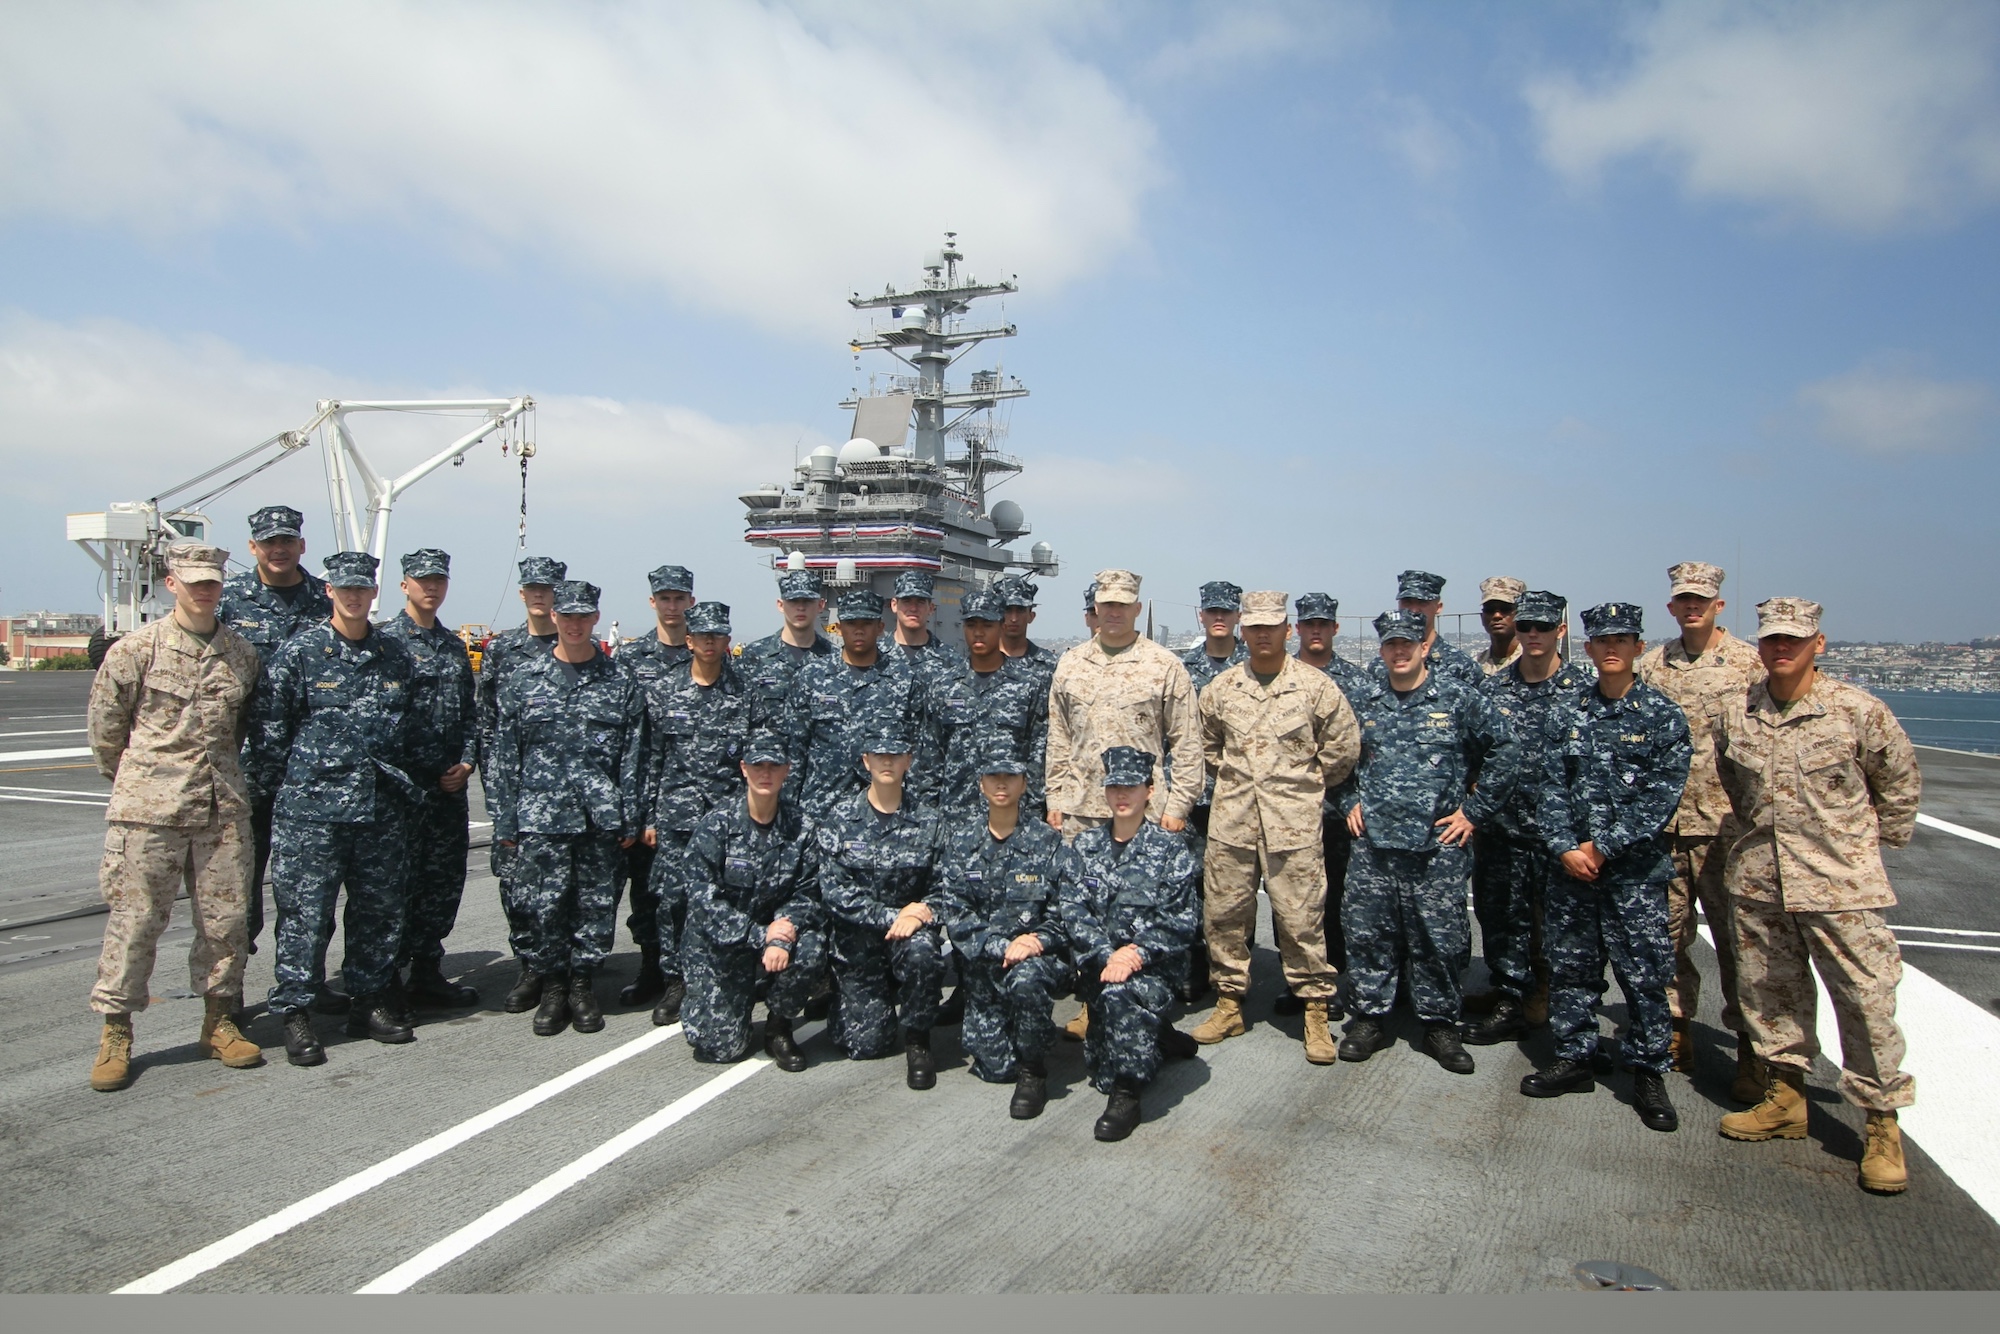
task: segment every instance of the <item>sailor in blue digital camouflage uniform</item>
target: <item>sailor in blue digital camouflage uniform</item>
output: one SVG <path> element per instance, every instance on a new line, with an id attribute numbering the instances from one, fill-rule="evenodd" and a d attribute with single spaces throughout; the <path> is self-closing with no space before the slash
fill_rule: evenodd
<path id="1" fill-rule="evenodd" d="M 1052 676 L 1059 660 L 1057 655 L 1029 638 L 1028 632 L 1037 614 L 1038 586 L 1025 575 L 1007 575 L 996 581 L 992 589 L 1003 599 L 1002 648 L 1008 657 L 1022 662 L 1040 675 L 1045 685 Z"/>
<path id="2" fill-rule="evenodd" d="M 1536 821 L 1563 874 L 1552 877 L 1547 889 L 1545 940 L 1552 970 L 1549 1016 L 1558 1059 L 1552 1066 L 1522 1079 L 1522 1093 L 1539 1098 L 1592 1090 L 1600 1028 L 1595 1010 L 1607 957 L 1626 998 L 1629 1020 L 1620 1052 L 1633 1073 L 1633 1104 L 1643 1124 L 1655 1131 L 1672 1132 L 1679 1122 L 1663 1081 L 1671 1062 L 1672 1019 L 1667 990 L 1675 975 L 1674 943 L 1669 922 L 1668 889 L 1674 874 L 1668 825 L 1680 803 L 1692 759 L 1690 729 L 1681 707 L 1635 676 L 1644 646 L 1641 608 L 1633 603 L 1615 601 L 1582 612 L 1589 656 L 1599 672 L 1595 686 L 1561 698 L 1546 721 L 1554 736 L 1549 744 Z"/>
<path id="3" fill-rule="evenodd" d="M 377 593 L 377 560 L 369 553 L 342 551 L 325 562 L 333 610 L 331 621 L 300 633 L 274 654 L 255 695 L 247 749 L 249 786 L 259 794 L 275 794 L 272 885 L 276 916 L 276 962 L 268 1009 L 284 1017 L 286 1053 L 294 1065 L 318 1065 L 326 1059 L 306 1013 L 322 981 L 337 896 L 345 888 L 343 979 L 352 1002 L 347 1031 L 389 1044 L 413 1038 L 391 989 L 404 926 L 407 813 L 420 792 L 406 770 L 417 747 L 411 704 L 416 667 L 406 646 L 372 626 L 367 616 Z"/>
<path id="4" fill-rule="evenodd" d="M 1231 581 L 1219 580 L 1203 583 L 1198 590 L 1198 618 L 1204 633 L 1204 640 L 1178 655 L 1188 672 L 1198 702 L 1202 688 L 1224 671 L 1246 660 L 1247 651 L 1237 631 L 1241 616 L 1242 589 Z M 1188 814 L 1188 829 L 1196 838 L 1206 838 L 1212 809 L 1214 774 L 1208 774 L 1203 790 Z M 1208 989 L 1207 951 L 1200 936 L 1190 953 L 1190 997 Z"/>
<path id="5" fill-rule="evenodd" d="M 815 826 L 820 896 L 831 920 L 833 977 L 838 995 L 831 1025 L 834 1042 L 852 1059 L 874 1059 L 890 1053 L 900 1031 L 906 1055 L 908 1087 L 922 1091 L 935 1086 L 935 1066 L 929 1039 L 940 1007 L 945 941 L 931 902 L 939 837 L 938 816 L 905 800 L 904 781 L 912 762 L 913 746 L 905 721 L 886 714 L 867 723 L 854 742 L 865 762 L 868 786 L 838 802 Z"/>
<path id="6" fill-rule="evenodd" d="M 898 575 L 889 607 L 892 620 L 891 633 L 882 650 L 889 664 L 917 676 L 919 693 L 930 693 L 961 665 L 955 650 L 930 629 L 936 613 L 934 578 L 927 570 L 906 570 Z M 914 738 L 917 750 L 907 785 L 911 798 L 921 804 L 934 806 L 942 802 L 943 735 L 919 719 Z"/>
<path id="7" fill-rule="evenodd" d="M 865 588 L 844 592 L 838 604 L 840 655 L 813 658 L 793 678 L 782 721 L 794 767 L 788 792 L 811 818 L 823 821 L 841 801 L 867 788 L 868 776 L 861 766 L 862 730 L 892 725 L 914 744 L 922 721 L 924 689 L 930 674 L 907 669 L 882 646 L 883 610 L 880 596 Z"/>
<path id="8" fill-rule="evenodd" d="M 1167 1022 L 1187 953 L 1195 940 L 1201 911 L 1197 895 L 1200 865 L 1185 835 L 1168 832 L 1146 818 L 1157 766 L 1156 756 L 1130 746 L 1112 746 L 1102 753 L 1105 798 L 1111 813 L 1108 822 L 1082 831 L 1068 846 L 1058 867 L 1058 908 L 1076 974 L 1076 990 L 1090 1014 L 1085 1050 L 1093 1087 L 1108 1095 L 1107 1108 L 1093 1127 L 1096 1139 L 1109 1142 L 1128 1138 L 1142 1117 L 1142 1092 L 1156 1075 L 1163 1059 L 1193 1057 L 1198 1044 Z"/>
<path id="9" fill-rule="evenodd" d="M 644 827 L 642 841 L 657 848 L 651 891 L 658 905 L 650 950 L 641 942 L 655 969 L 664 970 L 652 1021 L 663 1026 L 678 1019 L 685 989 L 680 940 L 688 909 L 681 855 L 699 822 L 712 810 L 738 804 L 743 787 L 742 751 L 750 733 L 751 696 L 730 654 L 730 609 L 725 603 L 706 601 L 695 603 L 685 616 L 690 659 L 651 683 L 646 689 L 647 729 L 642 763 Z"/>
<path id="10" fill-rule="evenodd" d="M 410 969 L 403 993 L 409 1002 L 423 1006 L 459 1009 L 479 1002 L 476 988 L 451 982 L 443 975 L 444 943 L 454 927 L 466 880 L 469 843 L 468 781 L 477 759 L 474 679 L 464 641 L 438 619 L 450 583 L 450 555 L 440 549 L 424 548 L 401 557 L 404 609 L 380 628 L 383 634 L 404 644 L 414 663 L 411 706 L 415 743 L 407 769 L 422 795 L 409 815 L 405 930 L 398 962 Z"/>
<path id="11" fill-rule="evenodd" d="M 779 576 L 777 603 L 783 622 L 779 631 L 744 645 L 737 663 L 750 689 L 753 701 L 753 724 L 760 729 L 782 727 L 785 706 L 794 677 L 807 662 L 836 655 L 836 645 L 818 629 L 825 603 L 819 579 L 809 571 L 787 571 Z"/>
<path id="12" fill-rule="evenodd" d="M 1515 1040 L 1548 1021 L 1547 964 L 1543 927 L 1546 886 L 1555 869 L 1536 817 L 1549 738 L 1545 725 L 1551 712 L 1595 683 L 1596 673 L 1588 662 L 1565 663 L 1562 659 L 1567 613 L 1567 600 L 1544 590 L 1528 590 L 1517 596 L 1513 620 L 1517 652 L 1504 666 L 1485 677 L 1484 688 L 1511 723 L 1522 746 L 1524 778 L 1507 801 L 1474 836 L 1473 901 L 1490 987 L 1463 997 L 1464 1013 L 1482 1016 L 1465 1024 L 1464 1041 L 1478 1046 Z"/>
<path id="13" fill-rule="evenodd" d="M 1485 674 L 1471 656 L 1440 637 L 1442 594 L 1446 581 L 1443 576 L 1416 570 L 1405 570 L 1398 576 L 1397 595 L 1399 610 L 1424 616 L 1426 624 L 1426 635 L 1423 645 L 1425 667 L 1434 675 L 1449 678 L 1468 686 L 1477 686 Z M 1379 661 L 1371 665 L 1371 672 L 1378 677 L 1382 674 L 1383 666 Z"/>
<path id="14" fill-rule="evenodd" d="M 1369 681 L 1369 671 L 1338 655 L 1334 646 L 1339 632 L 1338 601 L 1330 593 L 1302 593 L 1295 602 L 1295 616 L 1300 647 L 1297 656 L 1302 663 L 1320 669 L 1339 687 L 1352 706 Z M 1345 940 L 1340 919 L 1352 842 L 1344 817 L 1335 806 L 1331 790 L 1322 809 L 1322 846 L 1328 884 L 1324 927 L 1329 964 L 1344 975 L 1347 964 Z M 1274 1013 L 1286 1015 L 1303 1013 L 1304 1003 L 1287 990 L 1273 1005 Z M 1344 1004 L 1338 996 L 1329 1008 L 1330 1019 L 1343 1018 Z"/>
<path id="15" fill-rule="evenodd" d="M 525 557 L 518 563 L 519 595 L 525 611 L 525 623 L 494 636 L 484 646 L 475 691 L 479 738 L 479 767 L 489 818 L 495 801 L 492 760 L 499 719 L 499 705 L 504 681 L 519 664 L 548 653 L 558 639 L 553 610 L 555 586 L 566 578 L 566 563 L 546 557 Z M 518 849 L 496 838 L 491 843 L 489 861 L 509 924 L 509 945 L 520 964 L 520 975 L 502 1004 L 506 1012 L 517 1013 L 535 1009 L 542 997 L 542 979 L 524 959 L 532 931 L 532 917 L 515 895 L 512 868 Z"/>
<path id="16" fill-rule="evenodd" d="M 1361 761 L 1336 795 L 1354 841 L 1342 911 L 1348 958 L 1349 1009 L 1354 1015 L 1338 1048 L 1341 1060 L 1364 1061 L 1393 1042 L 1383 1026 L 1396 998 L 1399 970 L 1424 1031 L 1423 1049 L 1451 1073 L 1470 1074 L 1475 1066 L 1460 1039 L 1461 998 L 1458 969 L 1471 944 L 1466 897 L 1470 841 L 1476 829 L 1488 823 L 1521 779 L 1521 749 L 1508 720 L 1480 687 L 1429 669 L 1423 653 L 1428 617 L 1401 609 L 1375 618 L 1382 666 L 1353 705 L 1362 733 Z"/>
<path id="17" fill-rule="evenodd" d="M 937 859 L 937 889 L 930 899 L 955 948 L 966 998 L 960 1042 L 970 1056 L 974 1075 L 990 1083 L 1015 1082 L 1009 1113 L 1017 1120 L 1038 1117 L 1047 1101 L 1045 1055 L 1057 1037 L 1050 1006 L 1073 984 L 1058 909 L 1058 869 L 1065 846 L 1059 833 L 1022 809 L 1032 765 L 1025 760 L 1017 736 L 1002 728 L 980 731 L 970 748 L 986 810 L 947 818 Z"/>
<path id="18" fill-rule="evenodd" d="M 925 696 L 925 726 L 939 760 L 938 778 L 932 789 L 932 800 L 948 818 L 974 817 L 985 810 L 978 767 L 990 732 L 1003 732 L 1029 765 L 1030 782 L 1019 808 L 1039 822 L 1045 814 L 1042 777 L 1045 769 L 1048 721 L 1047 680 L 1027 662 L 1005 656 L 1000 639 L 1005 607 L 997 592 L 982 590 L 966 594 L 960 602 L 967 656 L 940 656 Z"/>
<path id="19" fill-rule="evenodd" d="M 586 581 L 564 581 L 555 588 L 556 645 L 547 653 L 524 657 L 503 683 L 492 766 L 494 839 L 517 847 L 514 869 L 516 899 L 530 926 L 522 963 L 543 982 L 533 1030 L 550 1037 L 573 1025 L 579 1033 L 597 1032 L 605 1025 L 594 989 L 594 975 L 615 942 L 616 927 L 615 875 L 624 851 L 638 839 L 642 826 L 641 756 L 646 700 L 637 682 L 599 649 L 593 635 L 598 619 L 599 589 Z"/>
<path id="20" fill-rule="evenodd" d="M 781 736 L 765 731 L 747 739 L 741 751 L 739 791 L 701 816 L 681 857 L 689 911 L 680 946 L 688 991 L 680 1012 L 684 1033 L 698 1060 L 722 1062 L 738 1061 L 749 1052 L 753 1006 L 761 990 L 767 1010 L 763 1048 L 782 1071 L 805 1070 L 808 1061 L 794 1039 L 794 1028 L 828 962 L 824 910 L 819 901 L 813 828 L 793 805 L 780 800 L 790 761 Z"/>
<path id="21" fill-rule="evenodd" d="M 650 694 L 659 681 L 689 660 L 687 613 L 695 602 L 693 574 L 686 567 L 668 564 L 649 571 L 650 600 L 657 622 L 651 632 L 621 641 L 617 649 L 617 662 Z M 646 1004 L 661 999 L 670 987 L 661 966 L 657 891 L 653 884 L 656 853 L 654 841 L 643 838 L 626 851 L 617 881 L 620 894 L 630 889 L 630 913 L 626 922 L 642 958 L 636 978 L 619 992 L 618 999 L 624 1005 Z"/>
<path id="22" fill-rule="evenodd" d="M 307 547 L 302 535 L 304 517 L 292 507 L 279 505 L 263 507 L 249 516 L 250 542 L 254 569 L 227 578 L 216 617 L 255 647 L 266 670 L 275 651 L 299 633 L 330 619 L 332 609 L 324 581 L 308 572 L 300 563 Z M 273 792 L 257 799 L 251 813 L 255 866 L 246 904 L 248 950 L 255 954 L 264 919 L 263 884 L 271 856 Z M 342 1006 L 337 1000 L 324 1008 L 336 1013 Z"/>

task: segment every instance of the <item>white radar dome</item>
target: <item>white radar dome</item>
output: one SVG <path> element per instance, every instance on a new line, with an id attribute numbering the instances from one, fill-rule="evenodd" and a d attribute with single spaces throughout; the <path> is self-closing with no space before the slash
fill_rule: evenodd
<path id="1" fill-rule="evenodd" d="M 837 458 L 838 462 L 843 468 L 856 462 L 877 460 L 882 457 L 882 451 L 874 442 L 861 438 L 854 438 L 845 443 L 838 451 Z"/>
<path id="2" fill-rule="evenodd" d="M 1019 504 L 1011 500 L 1002 500 L 993 506 L 989 514 L 998 533 L 1004 536 L 1011 536 L 1026 531 L 1026 522 L 1024 512 Z"/>

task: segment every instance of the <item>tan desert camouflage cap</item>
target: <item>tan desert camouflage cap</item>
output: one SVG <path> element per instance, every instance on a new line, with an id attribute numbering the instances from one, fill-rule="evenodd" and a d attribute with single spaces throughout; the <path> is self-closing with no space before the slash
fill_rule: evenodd
<path id="1" fill-rule="evenodd" d="M 1242 613 L 1240 625 L 1247 627 L 1284 625 L 1288 623 L 1287 607 L 1288 595 L 1281 591 L 1253 591 L 1242 594 Z"/>
<path id="2" fill-rule="evenodd" d="M 1096 590 L 1095 597 L 1096 602 L 1133 603 L 1140 601 L 1141 576 L 1130 571 L 1119 569 L 1107 569 L 1099 572 L 1095 577 Z"/>
<path id="3" fill-rule="evenodd" d="M 224 580 L 228 553 L 223 548 L 191 541 L 172 543 L 167 552 L 168 571 L 178 580 L 187 583 Z"/>
<path id="4" fill-rule="evenodd" d="M 1820 634 L 1820 623 L 1823 610 L 1821 604 L 1804 599 L 1788 597 L 1775 597 L 1758 604 L 1757 609 L 1759 618 L 1758 637 L 1783 635 L 1800 638 L 1811 638 Z"/>
<path id="5" fill-rule="evenodd" d="M 1494 576 L 1481 581 L 1480 588 L 1481 602 L 1501 602 L 1511 605 L 1517 604 L 1521 595 L 1527 591 L 1525 582 L 1516 578 L 1505 576 Z"/>
<path id="6" fill-rule="evenodd" d="M 1700 562 L 1682 562 L 1669 567 L 1670 597 L 1688 593 L 1709 598 L 1719 597 L 1725 575 L 1724 569 L 1711 564 Z"/>

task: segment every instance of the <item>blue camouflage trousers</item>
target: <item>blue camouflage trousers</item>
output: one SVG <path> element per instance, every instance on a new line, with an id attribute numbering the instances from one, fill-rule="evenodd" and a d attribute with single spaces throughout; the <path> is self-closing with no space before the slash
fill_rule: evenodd
<path id="1" fill-rule="evenodd" d="M 659 836 L 661 848 L 647 847 L 642 838 L 624 851 L 616 871 L 614 892 L 623 897 L 629 885 L 629 913 L 626 923 L 634 944 L 641 945 L 656 942 L 658 938 L 657 916 L 659 900 L 654 874 L 659 851 L 666 848 L 668 836 L 663 830 Z"/>
<path id="2" fill-rule="evenodd" d="M 616 914 L 615 873 L 624 851 L 619 833 L 593 830 L 576 834 L 521 833 L 513 873 L 514 894 L 529 923 L 528 947 L 517 951 L 525 964 L 540 975 L 598 968 L 615 942 Z"/>
<path id="3" fill-rule="evenodd" d="M 1675 958 L 1668 916 L 1667 883 L 1587 883 L 1558 872 L 1547 884 L 1545 942 L 1551 968 L 1550 1023 L 1558 1057 L 1587 1062 L 1596 1053 L 1600 1036 L 1595 1006 L 1604 989 L 1603 975 L 1607 959 L 1626 999 L 1629 1018 L 1621 1053 L 1631 1067 L 1665 1073 L 1670 1065 L 1671 1015 L 1666 990 L 1674 976 Z"/>
<path id="4" fill-rule="evenodd" d="M 1174 961 L 1156 960 L 1124 982 L 1108 984 L 1099 980 L 1101 966 L 1080 968 L 1075 990 L 1090 1012 L 1084 1049 L 1093 1087 L 1100 1093 L 1110 1093 L 1116 1079 L 1125 1078 L 1143 1087 L 1155 1078 L 1162 1061 L 1158 1036 L 1176 996 L 1173 978 L 1179 970 L 1161 966 Z"/>
<path id="5" fill-rule="evenodd" d="M 966 996 L 960 1042 L 971 1058 L 973 1074 L 988 1082 L 1006 1082 L 1015 1079 L 1019 1062 L 1041 1060 L 1055 1041 L 1057 1031 L 1050 1014 L 1054 1001 L 1071 989 L 1073 972 L 1060 953 L 1046 952 L 1005 968 L 999 960 L 969 960 L 960 953 L 957 964 Z"/>
<path id="6" fill-rule="evenodd" d="M 670 978 L 683 975 L 683 937 L 686 932 L 688 902 L 684 868 L 685 850 L 692 837 L 691 832 L 659 830 L 658 845 L 650 864 L 648 897 L 652 906 L 646 912 L 646 920 L 659 945 L 662 971 Z M 641 907 L 635 880 L 633 914 L 629 922 L 636 939 L 640 939 Z"/>
<path id="7" fill-rule="evenodd" d="M 363 822 L 323 822 L 276 817 L 272 827 L 272 893 L 275 910 L 275 984 L 267 996 L 270 1010 L 281 1013 L 310 1006 L 324 977 L 337 899 L 345 887 L 343 982 L 349 994 L 366 995 L 387 987 L 401 944 L 405 914 L 406 821 L 402 810 L 391 808 L 379 819 Z"/>
<path id="8" fill-rule="evenodd" d="M 525 958 L 533 937 L 533 916 L 518 894 L 515 883 L 515 868 L 519 859 L 519 848 L 506 846 L 496 838 L 491 844 L 489 856 L 490 868 L 498 883 L 501 903 L 509 925 L 509 946 L 516 958 Z"/>
<path id="9" fill-rule="evenodd" d="M 1457 1023 L 1462 1015 L 1458 963 L 1470 950 L 1470 928 L 1466 910 L 1467 848 L 1442 846 L 1422 852 L 1378 849 L 1365 834 L 1353 841 L 1342 912 L 1353 1011 L 1378 1019 L 1392 1010 L 1400 971 L 1419 1019 L 1426 1023 Z"/>
<path id="10" fill-rule="evenodd" d="M 700 931 L 690 929 L 681 936 L 680 956 L 687 987 L 680 1015 L 686 1042 L 703 1056 L 718 1061 L 737 1061 L 749 1052 L 752 1008 L 761 991 L 769 1014 L 794 1019 L 801 1017 L 813 990 L 828 965 L 825 936 L 817 930 L 802 930 L 793 946 L 791 965 L 777 974 L 768 974 L 762 968 L 763 946 L 717 944 Z"/>
<path id="11" fill-rule="evenodd" d="M 889 1054 L 894 1049 L 899 1028 L 926 1031 L 935 1025 L 945 970 L 941 931 L 935 923 L 924 925 L 903 941 L 888 941 L 878 929 L 837 921 L 833 927 L 833 974 L 836 987 L 836 1007 L 830 1027 L 837 1045 L 852 1059 L 871 1059 Z"/>
<path id="12" fill-rule="evenodd" d="M 453 929 L 466 882 L 469 841 L 469 804 L 465 792 L 450 794 L 437 791 L 428 793 L 424 802 L 411 810 L 408 822 L 406 865 L 406 915 L 398 963 L 440 964 L 445 956 L 443 943 Z"/>
<path id="13" fill-rule="evenodd" d="M 1534 988 L 1533 963 L 1544 956 L 1543 921 L 1546 886 L 1555 866 L 1544 845 L 1496 832 L 1476 833 L 1472 877 L 1474 913 L 1479 924 L 1483 954 L 1493 989 L 1521 1000 Z"/>

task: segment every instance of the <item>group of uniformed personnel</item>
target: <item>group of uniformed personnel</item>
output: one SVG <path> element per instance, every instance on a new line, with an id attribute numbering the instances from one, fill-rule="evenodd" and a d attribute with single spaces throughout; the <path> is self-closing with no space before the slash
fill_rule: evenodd
<path id="1" fill-rule="evenodd" d="M 459 637 L 438 623 L 451 562 L 434 548 L 402 557 L 404 610 L 378 627 L 376 559 L 345 550 L 308 575 L 298 511 L 274 505 L 251 516 L 253 572 L 223 582 L 224 551 L 184 542 L 168 555 L 174 614 L 114 644 L 92 690 L 91 743 L 114 787 L 102 880 L 112 911 L 92 1004 L 106 1019 L 92 1087 L 123 1088 L 157 940 L 181 886 L 193 897 L 203 1050 L 233 1067 L 262 1062 L 239 1025 L 244 957 L 257 935 L 266 848 L 276 915 L 273 1011 L 294 1065 L 324 1062 L 311 1012 L 345 1012 L 352 1035 L 408 1043 L 415 1009 L 477 1003 L 441 966 L 465 882 L 469 775 L 480 772 L 518 977 L 504 1002 L 544 1036 L 605 1026 L 594 977 L 613 949 L 619 898 L 629 889 L 640 971 L 618 999 L 681 1027 L 698 1060 L 744 1059 L 762 1000 L 762 1047 L 782 1070 L 807 1068 L 794 1029 L 817 1005 L 836 1047 L 855 1060 L 903 1052 L 911 1089 L 934 1087 L 933 1028 L 957 1022 L 976 1077 L 1013 1084 L 1012 1116 L 1043 1110 L 1055 1001 L 1073 993 L 1093 1085 L 1109 1097 L 1097 1137 L 1129 1136 L 1161 1062 L 1243 1034 L 1260 888 L 1308 1062 L 1364 1061 L 1392 1044 L 1388 1019 L 1404 996 L 1439 1067 L 1471 1074 L 1469 1052 L 1549 1027 L 1557 1060 L 1520 1082 L 1532 1098 L 1589 1091 L 1615 1067 L 1599 1038 L 1607 964 L 1628 1004 L 1619 1052 L 1646 1127 L 1677 1128 L 1664 1073 L 1692 1070 L 1699 978 L 1688 952 L 1704 918 L 1721 964 L 1722 1022 L 1739 1037 L 1730 1138 L 1794 1138 L 1806 1133 L 1803 1077 L 1817 1051 L 1812 967 L 1826 980 L 1842 1030 L 1843 1093 L 1869 1114 L 1861 1185 L 1890 1193 L 1907 1185 L 1895 1112 L 1913 1098 L 1893 1009 L 1900 957 L 1878 910 L 1894 902 L 1878 849 L 1909 840 L 1921 785 L 1911 745 L 1884 705 L 1817 672 L 1820 607 L 1792 597 L 1763 602 L 1754 647 L 1720 629 L 1722 570 L 1690 561 L 1669 570 L 1675 637 L 1647 651 L 1639 606 L 1613 601 L 1583 611 L 1587 663 L 1569 661 L 1565 599 L 1505 576 L 1481 584 L 1486 647 L 1475 659 L 1438 636 L 1444 579 L 1405 570 L 1368 669 L 1337 655 L 1338 601 L 1210 582 L 1199 590 L 1204 640 L 1179 658 L 1139 634 L 1140 576 L 1103 570 L 1084 595 L 1088 639 L 1058 658 L 1028 639 L 1038 590 L 1018 575 L 963 596 L 964 654 L 934 636 L 931 576 L 904 572 L 887 607 L 867 589 L 840 595 L 837 644 L 818 629 L 826 601 L 809 572 L 780 575 L 781 630 L 732 654 L 730 608 L 697 598 L 686 567 L 651 571 L 656 630 L 607 650 L 595 637 L 600 591 L 544 556 L 519 563 L 526 623 L 489 641 L 476 678 Z M 343 990 L 328 986 L 324 960 L 345 889 Z M 1213 987 L 1214 1010 L 1185 1034 L 1169 1018 Z M 1487 988 L 1464 994 L 1477 918 Z"/>

